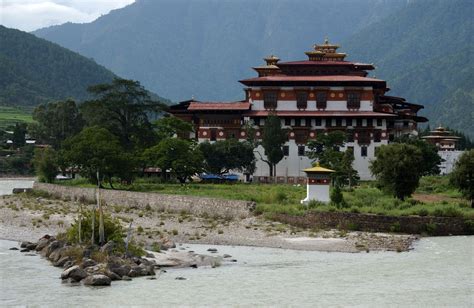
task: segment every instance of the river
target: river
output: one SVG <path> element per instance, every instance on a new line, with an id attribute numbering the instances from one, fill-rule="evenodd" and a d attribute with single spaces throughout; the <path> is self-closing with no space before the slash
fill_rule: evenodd
<path id="1" fill-rule="evenodd" d="M 17 251 L 7 250 L 18 243 L 0 240 L 0 305 L 89 306 L 145 305 L 152 306 L 198 305 L 207 306 L 237 305 L 242 306 L 358 306 L 457 306 L 474 307 L 474 236 L 453 237 L 433 237 L 421 239 L 412 251 L 400 253 L 390 252 L 374 252 L 357 254 L 314 252 L 264 248 L 199 245 L 183 245 L 188 249 L 203 253 L 210 247 L 217 247 L 220 254 L 230 254 L 239 261 L 216 268 L 174 269 L 160 274 L 156 281 L 138 277 L 132 281 L 114 281 L 111 287 L 95 288 L 62 284 L 59 278 L 62 269 L 53 267 L 45 260 L 38 256 L 26 256 Z M 188 280 L 175 280 L 183 276 Z"/>

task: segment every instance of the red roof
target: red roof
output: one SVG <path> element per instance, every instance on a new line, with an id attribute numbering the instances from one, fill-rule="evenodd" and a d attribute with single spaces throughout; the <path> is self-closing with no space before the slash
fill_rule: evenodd
<path id="1" fill-rule="evenodd" d="M 311 66 L 357 66 L 374 68 L 372 64 L 361 63 L 345 61 L 316 61 L 304 60 L 302 61 L 280 62 L 276 65 L 281 66 L 298 66 L 302 65 Z"/>
<path id="2" fill-rule="evenodd" d="M 320 116 L 325 117 L 323 116 L 340 117 L 396 117 L 396 114 L 384 113 L 368 111 L 276 111 L 276 116 L 299 116 L 303 117 L 312 116 Z M 273 111 L 261 110 L 252 110 L 245 113 L 244 116 L 267 116 Z"/>
<path id="3" fill-rule="evenodd" d="M 358 76 L 344 75 L 338 75 L 316 76 L 283 76 L 273 76 L 257 77 L 243 80 L 240 82 L 264 81 L 358 81 L 379 82 L 384 82 L 383 80 L 372 78 Z"/>
<path id="4" fill-rule="evenodd" d="M 239 110 L 249 110 L 250 108 L 250 103 L 248 102 L 191 102 L 188 108 L 188 110 Z"/>

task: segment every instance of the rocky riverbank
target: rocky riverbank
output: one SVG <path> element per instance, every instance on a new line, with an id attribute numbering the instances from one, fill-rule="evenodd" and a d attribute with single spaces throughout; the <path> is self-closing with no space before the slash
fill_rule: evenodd
<path id="1" fill-rule="evenodd" d="M 115 245 L 112 240 L 101 247 L 91 247 L 76 245 L 70 245 L 65 241 L 49 235 L 45 235 L 36 242 L 21 242 L 20 247 L 11 247 L 10 250 L 16 250 L 29 256 L 39 255 L 50 261 L 53 265 L 64 269 L 60 277 L 63 282 L 74 284 L 81 283 L 91 286 L 110 286 L 112 281 L 119 280 L 131 280 L 136 277 L 146 276 L 150 279 L 154 279 L 164 268 L 175 267 L 190 267 L 195 268 L 205 266 L 213 267 L 220 266 L 222 262 L 237 262 L 226 255 L 222 256 L 199 255 L 191 251 L 181 251 L 172 249 L 161 252 L 147 252 L 145 258 L 131 254 L 119 253 L 115 251 Z M 212 254 L 218 251 L 210 248 Z"/>
<path id="2" fill-rule="evenodd" d="M 332 230 L 304 229 L 277 222 L 268 221 L 261 217 L 234 218 L 230 217 L 224 218 L 210 215 L 200 216 L 192 215 L 188 212 L 172 213 L 157 211 L 150 208 L 139 208 L 120 206 L 106 206 L 106 212 L 121 220 L 124 226 L 128 226 L 132 221 L 133 239 L 144 247 L 161 246 L 168 242 L 219 245 L 235 245 L 321 251 L 356 252 L 377 251 L 408 251 L 418 236 L 396 234 L 360 232 Z M 92 206 L 72 201 L 66 201 L 23 194 L 0 197 L 0 238 L 21 241 L 33 241 L 45 234 L 56 234 L 64 231 L 76 219 L 80 206 L 87 208 Z"/>

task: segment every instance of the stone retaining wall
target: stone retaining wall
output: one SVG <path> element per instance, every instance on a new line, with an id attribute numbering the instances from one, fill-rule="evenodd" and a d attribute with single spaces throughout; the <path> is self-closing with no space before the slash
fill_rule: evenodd
<path id="1" fill-rule="evenodd" d="M 330 212 L 314 212 L 299 216 L 295 216 L 284 214 L 275 214 L 274 219 L 281 222 L 300 227 L 309 228 L 334 228 L 350 230 L 370 231 L 377 232 L 398 232 L 410 234 L 420 234 L 424 233 L 437 236 L 452 235 L 470 235 L 474 234 L 474 220 L 460 217 L 440 217 L 418 216 L 400 216 L 400 217 L 369 214 Z"/>
<path id="2" fill-rule="evenodd" d="M 135 192 L 117 190 L 101 189 L 101 199 L 108 205 L 113 205 L 128 206 L 138 208 L 144 208 L 148 205 L 153 209 L 160 211 L 164 211 L 178 213 L 185 211 L 197 215 L 202 215 L 217 216 L 227 218 L 244 218 L 250 216 L 255 206 L 254 202 L 235 200 L 230 200 L 211 198 L 190 196 Z M 40 183 L 35 182 L 32 189 L 46 192 L 57 198 L 68 200 L 87 202 L 93 203 L 96 202 L 96 189 L 66 186 L 52 184 Z"/>

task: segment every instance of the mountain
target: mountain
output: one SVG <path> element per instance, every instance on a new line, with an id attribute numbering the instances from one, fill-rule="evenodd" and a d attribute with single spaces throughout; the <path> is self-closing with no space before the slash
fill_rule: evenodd
<path id="1" fill-rule="evenodd" d="M 407 0 L 367 0 L 363 1 L 343 0 L 328 1 L 324 0 L 241 0 L 237 1 L 223 0 L 139 0 L 127 7 L 110 12 L 91 23 L 83 24 L 67 24 L 36 30 L 34 34 L 92 58 L 118 75 L 138 80 L 151 90 L 176 101 L 195 97 L 202 100 L 230 100 L 243 98 L 242 85 L 236 81 L 256 74 L 250 67 L 261 65 L 263 57 L 273 53 L 284 60 L 305 59 L 304 52 L 311 49 L 313 43 L 322 42 L 327 34 L 331 41 L 339 42 L 348 38 L 357 31 L 403 7 Z"/>
<path id="2" fill-rule="evenodd" d="M 410 2 L 401 9 L 380 21 L 375 22 L 361 30 L 343 44 L 350 56 L 359 60 L 376 63 L 376 76 L 387 80 L 389 87 L 393 89 L 390 94 L 402 96 L 413 102 L 425 105 L 425 109 L 420 112 L 429 118 L 432 127 L 441 124 L 464 132 L 474 138 L 474 67 L 473 63 L 474 43 L 473 36 L 474 31 L 472 13 L 474 9 L 474 2 L 470 0 L 418 0 Z"/>
<path id="3" fill-rule="evenodd" d="M 109 82 L 115 77 L 113 73 L 89 59 L 76 53 L 28 33 L 0 26 L 0 105 L 21 106 L 32 106 L 49 101 L 70 98 L 81 100 L 88 98 L 87 87 L 94 84 Z"/>

